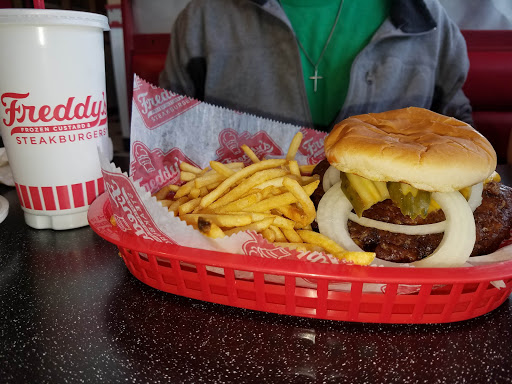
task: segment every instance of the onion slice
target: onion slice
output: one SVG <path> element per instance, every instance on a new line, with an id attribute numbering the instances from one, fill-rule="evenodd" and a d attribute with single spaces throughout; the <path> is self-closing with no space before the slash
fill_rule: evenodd
<path id="1" fill-rule="evenodd" d="M 482 182 L 472 186 L 470 196 L 468 203 L 470 207 L 473 212 L 481 205 L 483 197 L 482 196 L 484 186 L 483 182 Z"/>
<path id="2" fill-rule="evenodd" d="M 349 251 L 363 251 L 351 238 L 348 231 L 348 216 L 353 208 L 350 202 L 341 189 L 341 182 L 338 182 L 323 195 L 317 207 L 317 221 L 320 233 L 324 234 L 336 242 Z"/>
<path id="3" fill-rule="evenodd" d="M 476 230 L 472 210 L 463 196 L 458 191 L 444 193 L 434 192 L 433 197 L 443 210 L 446 216 L 444 236 L 438 248 L 429 256 L 421 260 L 410 263 L 395 263 L 383 260 L 375 259 L 372 265 L 400 267 L 408 266 L 425 267 L 460 267 L 468 260 L 476 240 Z M 338 243 L 349 251 L 363 251 L 351 238 L 348 229 L 348 219 L 352 209 L 352 205 L 341 190 L 340 181 L 326 192 L 319 203 L 317 213 L 317 220 L 320 232 Z"/>
<path id="4" fill-rule="evenodd" d="M 440 206 L 446 217 L 446 227 L 443 238 L 439 246 L 432 254 L 421 260 L 416 261 L 410 264 L 420 267 L 458 267 L 463 265 L 468 260 L 476 242 L 476 229 L 472 211 L 468 203 L 462 195 L 458 191 L 444 193 L 434 192 L 433 197 Z"/>
<path id="5" fill-rule="evenodd" d="M 340 171 L 333 166 L 331 165 L 326 171 L 324 174 L 322 186 L 325 193 L 326 192 L 334 185 L 340 181 Z"/>
<path id="6" fill-rule="evenodd" d="M 349 212 L 348 219 L 356 223 L 366 227 L 370 227 L 390 232 L 406 234 L 407 235 L 425 235 L 439 233 L 444 232 L 446 225 L 445 221 L 430 224 L 418 225 L 403 225 L 384 222 L 364 217 L 358 217 L 354 212 Z"/>

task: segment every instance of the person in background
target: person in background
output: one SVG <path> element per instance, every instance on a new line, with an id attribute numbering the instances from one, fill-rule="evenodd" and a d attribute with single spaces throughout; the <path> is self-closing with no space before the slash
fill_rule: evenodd
<path id="1" fill-rule="evenodd" d="M 465 41 L 457 27 L 437 0 L 192 0 L 177 18 L 171 32 L 171 41 L 164 69 L 160 75 L 160 86 L 213 104 L 286 122 L 329 131 L 334 124 L 349 116 L 413 106 L 426 108 L 471 123 L 471 107 L 461 88 L 465 81 L 469 66 Z"/>

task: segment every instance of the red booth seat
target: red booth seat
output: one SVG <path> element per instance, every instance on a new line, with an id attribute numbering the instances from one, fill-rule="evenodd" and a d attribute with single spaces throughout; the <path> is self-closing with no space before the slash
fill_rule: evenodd
<path id="1" fill-rule="evenodd" d="M 473 116 L 475 127 L 489 140 L 496 150 L 499 162 L 504 164 L 507 160 L 507 151 L 509 138 L 512 127 L 512 30 L 508 31 L 462 30 L 467 43 L 470 66 L 467 80 L 464 86 L 464 90 L 471 102 L 473 109 Z"/>

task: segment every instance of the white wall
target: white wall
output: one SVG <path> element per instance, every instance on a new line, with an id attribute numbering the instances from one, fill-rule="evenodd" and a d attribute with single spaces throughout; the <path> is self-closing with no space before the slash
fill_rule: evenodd
<path id="1" fill-rule="evenodd" d="M 462 29 L 512 29 L 512 0 L 440 0 L 441 4 L 443 5 L 450 16 L 458 25 Z"/>
<path id="2" fill-rule="evenodd" d="M 140 33 L 145 34 L 170 32 L 172 26 L 177 16 L 190 0 L 132 0 L 135 29 L 135 33 Z"/>

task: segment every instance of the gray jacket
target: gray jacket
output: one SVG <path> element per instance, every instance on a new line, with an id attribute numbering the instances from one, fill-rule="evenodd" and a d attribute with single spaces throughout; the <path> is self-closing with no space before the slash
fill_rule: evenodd
<path id="1" fill-rule="evenodd" d="M 276 0 L 192 0 L 177 19 L 171 33 L 171 42 L 164 70 L 160 76 L 160 86 L 218 105 L 304 126 L 313 127 L 305 88 L 299 50 L 290 22 Z M 465 80 L 469 66 L 465 41 L 458 28 L 447 15 L 437 0 L 393 0 L 390 15 L 376 32 L 371 41 L 358 55 L 352 65 L 350 83 L 346 98 L 334 123 L 352 115 L 414 106 L 426 108 L 472 123 L 470 105 L 461 88 Z"/>

